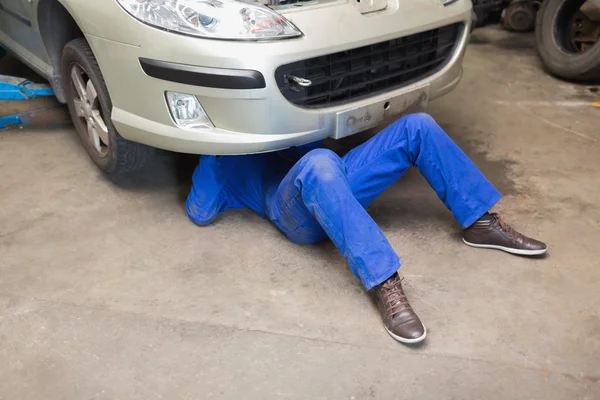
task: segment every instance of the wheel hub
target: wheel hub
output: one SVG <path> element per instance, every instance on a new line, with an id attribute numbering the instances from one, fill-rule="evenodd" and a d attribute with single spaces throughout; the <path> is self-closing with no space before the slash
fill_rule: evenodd
<path id="1" fill-rule="evenodd" d="M 108 129 L 103 117 L 101 108 L 96 88 L 83 69 L 83 68 L 76 64 L 71 69 L 71 83 L 75 90 L 73 98 L 73 107 L 78 118 L 80 118 L 87 131 L 87 139 L 97 153 L 102 157 L 107 157 L 109 150 L 109 140 Z"/>
<path id="2" fill-rule="evenodd" d="M 594 20 L 580 10 L 575 14 L 573 19 L 572 34 L 574 42 L 581 52 L 585 52 L 594 45 L 600 36 L 600 22 Z"/>
<path id="3" fill-rule="evenodd" d="M 505 27 L 511 30 L 522 32 L 533 30 L 535 24 L 536 10 L 532 4 L 526 3 L 514 3 L 505 10 L 504 25 Z"/>

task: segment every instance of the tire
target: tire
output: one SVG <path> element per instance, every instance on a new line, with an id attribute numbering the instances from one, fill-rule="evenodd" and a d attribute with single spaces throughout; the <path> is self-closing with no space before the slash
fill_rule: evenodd
<path id="1" fill-rule="evenodd" d="M 114 175 L 136 170 L 142 167 L 154 153 L 155 149 L 141 144 L 132 142 L 122 138 L 116 130 L 111 120 L 112 104 L 105 82 L 95 57 L 87 41 L 83 38 L 78 38 L 68 43 L 63 49 L 61 63 L 61 76 L 67 100 L 68 109 L 77 133 L 81 140 L 85 149 L 92 160 L 101 170 L 110 175 Z M 76 76 L 80 78 L 78 87 L 83 89 L 83 96 L 76 87 Z M 90 91 L 90 82 L 93 89 Z M 94 128 L 90 129 L 90 123 Z"/>
<path id="2" fill-rule="evenodd" d="M 533 30 L 535 26 L 536 16 L 536 10 L 532 4 L 521 2 L 512 3 L 504 10 L 504 19 L 503 23 L 505 29 L 517 32 L 528 32 Z"/>
<path id="3" fill-rule="evenodd" d="M 600 79 L 600 40 L 585 52 L 578 51 L 572 39 L 572 17 L 586 1 L 584 0 L 545 0 L 538 12 L 536 23 L 536 39 L 538 52 L 547 69 L 553 74 L 564 79 L 580 81 L 588 81 Z"/>

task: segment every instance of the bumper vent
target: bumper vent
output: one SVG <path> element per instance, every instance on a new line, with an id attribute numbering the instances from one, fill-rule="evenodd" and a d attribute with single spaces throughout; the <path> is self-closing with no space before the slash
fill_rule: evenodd
<path id="1" fill-rule="evenodd" d="M 451 57 L 463 26 L 462 22 L 443 27 L 371 45 L 296 62 L 279 67 L 275 73 L 276 81 L 281 92 L 287 100 L 301 107 L 314 108 L 333 106 L 350 102 L 379 93 L 396 89 L 431 75 L 439 70 Z"/>

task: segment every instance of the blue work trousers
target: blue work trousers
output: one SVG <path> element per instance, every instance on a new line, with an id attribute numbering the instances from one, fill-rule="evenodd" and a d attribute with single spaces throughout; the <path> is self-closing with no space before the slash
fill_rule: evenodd
<path id="1" fill-rule="evenodd" d="M 379 227 L 367 212 L 366 207 L 382 192 L 401 177 L 410 166 L 416 166 L 461 226 L 467 228 L 499 201 L 501 195 L 431 117 L 425 114 L 413 114 L 400 119 L 363 144 L 341 157 L 328 149 L 316 149 L 307 153 L 290 167 L 281 167 L 273 155 L 234 156 L 202 159 L 193 177 L 193 187 L 186 203 L 188 214 L 194 222 L 203 225 L 213 220 L 215 215 L 229 208 L 247 207 L 270 219 L 292 242 L 302 244 L 313 243 L 330 238 L 348 262 L 352 271 L 361 281 L 367 290 L 383 282 L 399 269 L 401 261 Z"/>

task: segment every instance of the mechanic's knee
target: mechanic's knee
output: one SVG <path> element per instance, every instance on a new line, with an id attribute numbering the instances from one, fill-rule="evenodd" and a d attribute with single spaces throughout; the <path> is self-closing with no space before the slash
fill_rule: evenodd
<path id="1" fill-rule="evenodd" d="M 418 139 L 415 135 L 427 134 L 431 130 L 430 127 L 436 124 L 434 119 L 429 114 L 423 113 L 414 113 L 402 117 L 391 124 L 388 128 L 383 131 L 386 135 L 390 135 L 396 138 L 406 138 L 406 135 L 413 139 Z"/>
<path id="2" fill-rule="evenodd" d="M 341 174 L 345 173 L 345 165 L 342 159 L 337 154 L 330 150 L 326 149 L 316 149 L 307 153 L 299 162 L 303 163 L 305 168 L 313 178 L 321 182 L 333 180 L 339 178 Z"/>
<path id="3" fill-rule="evenodd" d="M 431 126 L 432 124 L 436 124 L 435 120 L 429 114 L 421 112 L 421 113 L 410 114 L 400 119 L 398 122 L 402 121 L 405 125 L 412 127 L 419 128 Z"/>
<path id="4" fill-rule="evenodd" d="M 433 117 L 425 113 L 415 113 L 407 116 L 402 119 L 408 135 L 409 140 L 415 141 L 422 144 L 423 139 L 431 139 L 435 140 L 438 135 L 442 132 Z"/>

